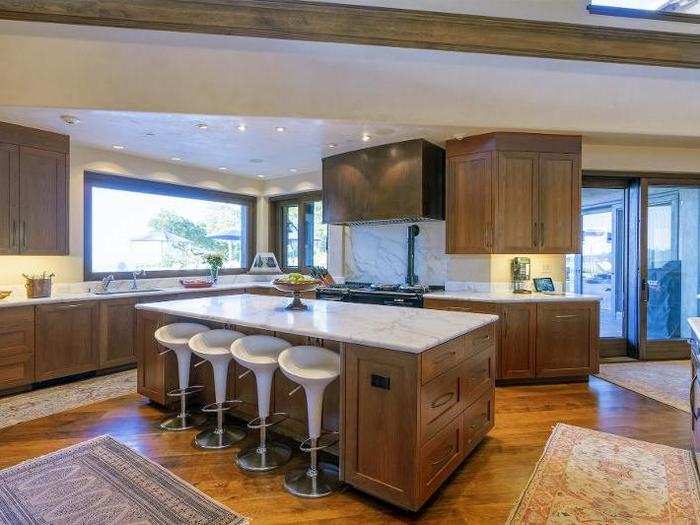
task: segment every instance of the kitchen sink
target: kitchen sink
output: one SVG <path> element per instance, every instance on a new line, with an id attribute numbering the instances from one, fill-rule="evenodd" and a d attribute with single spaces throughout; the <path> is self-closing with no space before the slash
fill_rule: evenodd
<path id="1" fill-rule="evenodd" d="M 141 293 L 158 292 L 164 290 L 160 288 L 139 288 L 135 290 L 127 289 L 125 290 L 121 289 L 113 290 L 93 291 L 92 293 L 95 295 L 117 295 L 124 294 Z"/>

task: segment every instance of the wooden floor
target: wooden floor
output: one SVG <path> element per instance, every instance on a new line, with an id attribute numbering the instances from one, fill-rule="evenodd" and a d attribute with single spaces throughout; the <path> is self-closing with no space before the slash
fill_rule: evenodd
<path id="1" fill-rule="evenodd" d="M 164 414 L 135 394 L 17 425 L 0 431 L 0 469 L 101 434 L 111 434 L 162 465 L 237 512 L 252 518 L 254 523 L 390 523 L 503 523 L 516 499 L 528 481 L 554 423 L 563 422 L 681 448 L 688 448 L 688 414 L 596 378 L 591 378 L 591 383 L 498 388 L 496 396 L 496 426 L 485 440 L 418 515 L 402 512 L 351 489 L 320 500 L 302 500 L 287 494 L 281 486 L 283 474 L 248 476 L 237 470 L 231 461 L 234 451 L 204 452 L 192 448 L 191 442 L 194 432 L 162 433 L 156 426 Z M 298 457 L 292 466 L 301 462 Z"/>

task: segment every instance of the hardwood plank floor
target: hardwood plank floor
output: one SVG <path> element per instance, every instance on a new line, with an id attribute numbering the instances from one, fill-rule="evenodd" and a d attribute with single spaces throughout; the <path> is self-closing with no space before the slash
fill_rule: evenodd
<path id="1" fill-rule="evenodd" d="M 689 434 L 688 414 L 596 378 L 588 383 L 496 388 L 496 426 L 485 440 L 418 515 L 402 512 L 351 489 L 320 500 L 303 500 L 290 495 L 281 487 L 283 473 L 251 477 L 238 470 L 231 461 L 235 451 L 205 452 L 194 449 L 190 444 L 195 431 L 180 433 L 164 433 L 156 428 L 164 413 L 136 394 L 95 404 L 0 430 L 0 469 L 98 435 L 110 433 L 234 510 L 253 519 L 253 523 L 331 523 L 360 522 L 364 525 L 378 523 L 503 523 L 516 499 L 529 479 L 554 423 L 563 422 L 681 448 L 688 448 Z M 298 455 L 289 466 L 298 466 L 303 460 Z"/>

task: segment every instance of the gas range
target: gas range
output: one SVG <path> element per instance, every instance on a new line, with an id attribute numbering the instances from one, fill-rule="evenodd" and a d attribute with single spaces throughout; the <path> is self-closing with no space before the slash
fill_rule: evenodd
<path id="1" fill-rule="evenodd" d="M 412 307 L 419 308 L 423 307 L 423 294 L 440 287 L 412 286 L 393 284 L 374 284 L 358 282 L 345 283 L 317 289 L 315 296 L 319 299 L 359 303 Z"/>

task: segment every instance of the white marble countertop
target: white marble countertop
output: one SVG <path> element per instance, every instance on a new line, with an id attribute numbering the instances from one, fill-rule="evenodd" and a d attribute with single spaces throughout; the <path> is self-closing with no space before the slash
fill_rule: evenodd
<path id="1" fill-rule="evenodd" d="M 700 317 L 692 317 L 687 319 L 696 340 L 700 342 Z"/>
<path id="2" fill-rule="evenodd" d="M 29 306 L 45 304 L 86 301 L 93 301 L 139 297 L 154 297 L 175 294 L 197 293 L 220 290 L 224 291 L 250 288 L 273 287 L 269 282 L 260 282 L 253 281 L 236 283 L 218 284 L 210 288 L 196 289 L 189 289 L 178 286 L 158 287 L 158 291 L 145 291 L 141 290 L 112 294 L 96 294 L 88 291 L 72 292 L 58 291 L 45 298 L 27 298 L 23 290 L 18 290 L 19 287 L 13 287 L 13 294 L 5 299 L 0 300 L 0 308 L 22 306 Z M 142 284 L 144 288 L 156 287 L 148 282 Z"/>
<path id="3" fill-rule="evenodd" d="M 424 294 L 424 298 L 431 299 L 494 302 L 550 302 L 567 301 L 571 302 L 576 301 L 600 301 L 601 297 L 590 295 L 586 295 L 571 293 L 566 293 L 562 295 L 551 295 L 534 292 L 530 294 L 517 294 L 510 292 L 485 292 L 463 291 L 442 291 Z"/>
<path id="4" fill-rule="evenodd" d="M 289 311 L 284 309 L 291 299 L 283 297 L 243 294 L 242 295 L 187 299 L 155 303 L 138 304 L 135 308 L 165 313 L 188 318 L 211 321 L 351 343 L 377 347 L 412 353 L 419 353 L 497 320 L 499 316 L 413 308 L 360 304 L 318 300 L 303 300 L 310 308 L 306 311 Z"/>

